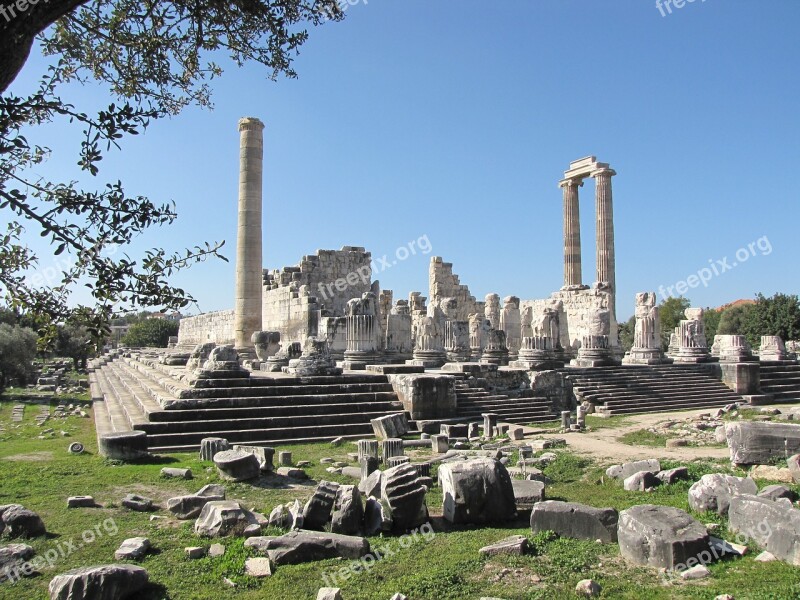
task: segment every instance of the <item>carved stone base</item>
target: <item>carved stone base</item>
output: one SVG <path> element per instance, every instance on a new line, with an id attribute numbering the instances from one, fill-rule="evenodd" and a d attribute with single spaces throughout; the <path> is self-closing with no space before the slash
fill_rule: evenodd
<path id="1" fill-rule="evenodd" d="M 342 368 L 349 370 L 365 370 L 368 364 L 379 364 L 383 362 L 382 357 L 378 352 L 345 352 L 344 359 L 341 364 Z"/>
<path id="2" fill-rule="evenodd" d="M 261 371 L 266 372 L 282 372 L 282 368 L 288 366 L 289 362 L 289 358 L 280 358 L 273 356 L 267 359 L 266 361 L 261 363 Z"/>
<path id="3" fill-rule="evenodd" d="M 628 352 L 622 360 L 622 364 L 631 365 L 654 365 L 671 364 L 672 360 L 666 357 L 660 349 L 648 349 L 634 348 Z"/>
<path id="4" fill-rule="evenodd" d="M 487 364 L 491 364 L 499 366 L 507 366 L 509 363 L 509 354 L 507 350 L 491 350 L 485 349 L 479 362 Z"/>
<path id="5" fill-rule="evenodd" d="M 550 358 L 535 359 L 525 358 L 521 358 L 509 362 L 508 367 L 523 369 L 531 371 L 546 370 L 559 369 L 564 367 L 565 363 L 563 359 L 559 360 L 554 357 Z"/>
<path id="6" fill-rule="evenodd" d="M 708 348 L 679 347 L 678 351 L 673 358 L 675 363 L 694 364 L 708 362 L 712 359 Z"/>

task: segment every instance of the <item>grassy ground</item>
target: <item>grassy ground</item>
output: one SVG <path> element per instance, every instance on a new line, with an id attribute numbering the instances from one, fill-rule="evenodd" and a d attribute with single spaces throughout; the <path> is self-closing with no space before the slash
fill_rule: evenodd
<path id="1" fill-rule="evenodd" d="M 740 600 L 800 598 L 800 569 L 779 562 L 764 564 L 753 562 L 755 554 L 711 565 L 712 579 L 691 583 L 664 581 L 654 569 L 628 567 L 620 558 L 617 545 L 555 538 L 547 534 L 531 535 L 524 514 L 520 521 L 493 528 L 449 528 L 436 515 L 441 513 L 441 493 L 436 487 L 428 495 L 434 532 L 410 537 L 375 537 L 369 541 L 385 558 L 345 580 L 336 574 L 348 563 L 334 560 L 278 568 L 272 577 L 257 581 L 242 575 L 247 551 L 240 540 L 227 539 L 225 557 L 187 560 L 182 553 L 185 546 L 209 544 L 192 533 L 193 522 L 157 519 L 121 508 L 118 503 L 127 492 L 151 496 L 163 507 L 169 497 L 195 491 L 208 482 L 220 482 L 214 470 L 191 454 L 174 455 L 144 464 L 112 464 L 97 455 L 92 420 L 74 417 L 37 427 L 33 420 L 39 408 L 27 407 L 23 426 L 10 424 L 10 410 L 16 399 L 1 397 L 0 406 L 0 504 L 18 502 L 41 514 L 50 535 L 29 542 L 41 556 L 51 549 L 76 547 L 41 570 L 41 575 L 14 583 L 0 583 L 0 599 L 47 599 L 47 584 L 55 574 L 80 566 L 114 562 L 113 553 L 124 538 L 143 534 L 152 541 L 155 551 L 139 562 L 149 571 L 153 586 L 140 600 L 234 598 L 313 599 L 326 582 L 341 587 L 345 600 L 386 600 L 400 590 L 413 600 L 470 600 L 486 596 L 517 600 L 575 598 L 573 589 L 579 580 L 592 577 L 603 586 L 603 597 L 628 599 L 709 598 L 728 592 Z M 544 471 L 553 482 L 547 489 L 548 497 L 622 509 L 644 502 L 671 505 L 687 510 L 688 482 L 661 488 L 651 494 L 626 492 L 603 476 L 605 467 L 565 451 Z M 229 498 L 242 500 L 244 506 L 268 513 L 277 503 L 309 497 L 315 483 L 293 488 L 270 485 L 267 479 L 255 484 L 226 484 Z M 354 447 L 321 444 L 291 447 L 295 460 L 311 460 L 311 478 L 353 482 L 327 473 L 319 461 L 326 456 L 344 460 Z M 512 534 L 529 535 L 533 552 L 523 557 L 479 558 L 478 548 Z M 164 480 L 158 473 L 164 465 L 191 467 L 196 477 L 193 481 Z M 103 508 L 66 509 L 67 495 L 92 494 Z M 722 464 L 690 463 L 692 477 L 730 468 Z M 71 457 L 65 450 L 71 441 L 83 441 L 88 452 Z M 54 428 L 54 438 L 38 439 L 41 429 Z M 704 522 L 721 522 L 717 516 L 697 515 Z M 232 579 L 238 587 L 230 589 L 222 578 Z M 161 509 L 153 514 L 167 516 Z"/>

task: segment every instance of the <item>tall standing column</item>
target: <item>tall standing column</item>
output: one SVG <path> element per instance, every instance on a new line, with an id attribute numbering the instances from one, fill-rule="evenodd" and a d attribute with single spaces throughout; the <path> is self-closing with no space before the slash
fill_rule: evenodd
<path id="1" fill-rule="evenodd" d="M 565 179 L 558 184 L 563 190 L 564 220 L 564 287 L 577 286 L 582 285 L 581 251 L 580 230 L 579 199 L 578 188 L 584 184 L 581 179 Z"/>
<path id="2" fill-rule="evenodd" d="M 246 117 L 239 120 L 238 127 L 240 134 L 240 160 L 237 249 L 234 331 L 236 349 L 245 349 L 253 346 L 250 336 L 262 328 L 262 186 L 263 164 L 263 132 L 264 124 L 257 118 Z"/>
<path id="3" fill-rule="evenodd" d="M 611 292 L 615 296 L 615 261 L 614 238 L 613 207 L 611 179 L 616 173 L 613 169 L 607 168 L 595 170 L 591 175 L 596 181 L 596 233 L 597 255 L 597 282 L 607 282 Z"/>

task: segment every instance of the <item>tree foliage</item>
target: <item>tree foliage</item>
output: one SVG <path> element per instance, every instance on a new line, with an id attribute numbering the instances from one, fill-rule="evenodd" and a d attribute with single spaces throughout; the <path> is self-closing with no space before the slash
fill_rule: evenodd
<path id="1" fill-rule="evenodd" d="M 23 384 L 28 383 L 33 371 L 32 364 L 37 352 L 37 334 L 31 329 L 5 323 L 0 323 L 0 390 L 13 383 Z"/>
<path id="2" fill-rule="evenodd" d="M 630 319 L 625 322 L 618 324 L 618 330 L 621 348 L 626 352 L 630 351 L 634 343 L 635 327 L 636 319 L 634 315 Z"/>
<path id="3" fill-rule="evenodd" d="M 162 348 L 167 347 L 170 336 L 177 336 L 179 328 L 179 322 L 162 319 L 148 319 L 134 324 L 128 329 L 128 333 L 121 338 L 121 344 L 126 346 L 137 347 L 157 347 Z"/>
<path id="4" fill-rule="evenodd" d="M 718 333 L 718 329 L 722 314 L 723 311 L 715 310 L 717 309 L 706 308 L 703 314 L 703 318 L 705 333 L 709 347 L 712 345 L 714 338 Z"/>
<path id="5" fill-rule="evenodd" d="M 72 324 L 68 324 L 58 326 L 57 333 L 57 338 L 55 346 L 55 353 L 59 356 L 73 359 L 74 370 L 85 369 L 87 364 L 88 359 L 96 353 L 96 347 L 93 338 L 87 329 L 83 326 Z"/>
<path id="6" fill-rule="evenodd" d="M 800 339 L 800 301 L 797 295 L 790 295 L 779 293 L 769 298 L 760 293 L 756 296 L 756 301 L 745 314 L 742 333 L 747 337 L 749 343 L 755 347 L 759 346 L 761 336 L 768 335 L 780 336 L 784 341 Z"/>
<path id="7" fill-rule="evenodd" d="M 748 319 L 748 314 L 754 305 L 748 304 L 741 304 L 736 306 L 732 306 L 722 311 L 717 332 L 720 335 L 745 335 L 746 323 Z"/>
<path id="8" fill-rule="evenodd" d="M 189 104 L 211 106 L 211 81 L 223 71 L 212 59 L 224 54 L 238 66 L 250 61 L 265 66 L 269 77 L 296 76 L 291 61 L 309 35 L 303 26 L 344 17 L 336 0 L 287 0 L 219 2 L 156 1 L 143 3 L 129 0 L 54 1 L 29 4 L 24 16 L 0 21 L 0 213 L 4 213 L 6 228 L 0 232 L 0 293 L 15 312 L 30 314 L 49 348 L 55 342 L 57 322 L 82 321 L 96 340 L 106 333 L 111 314 L 121 306 L 178 309 L 194 301 L 187 291 L 169 284 L 169 278 L 177 271 L 210 257 L 219 257 L 223 242 L 206 243 L 176 253 L 153 247 L 137 259 L 111 250 L 126 246 L 147 229 L 171 224 L 177 216 L 172 202 L 155 202 L 127 191 L 120 180 L 100 180 L 87 190 L 74 181 L 52 181 L 35 173 L 39 165 L 52 156 L 49 148 L 35 139 L 51 122 L 66 121 L 82 133 L 75 159 L 80 177 L 99 178 L 102 158 L 110 150 L 120 148 L 123 138 L 143 132 L 155 120 L 176 114 Z M 44 53 L 54 58 L 36 91 L 26 97 L 9 93 L 7 89 L 25 63 L 37 35 Z M 63 100 L 64 85 L 93 80 L 106 84 L 114 101 L 93 115 Z M 56 279 L 37 283 L 27 276 L 45 267 L 25 237 L 38 234 L 51 244 L 54 255 L 72 258 Z M 93 296 L 90 306 L 76 306 L 69 299 L 76 286 L 85 284 Z"/>

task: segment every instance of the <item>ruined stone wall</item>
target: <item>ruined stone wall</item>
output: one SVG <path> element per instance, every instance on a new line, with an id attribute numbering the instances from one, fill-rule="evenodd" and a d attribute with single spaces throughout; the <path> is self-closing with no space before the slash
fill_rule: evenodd
<path id="1" fill-rule="evenodd" d="M 226 310 L 201 314 L 193 317 L 184 317 L 180 322 L 178 337 L 178 344 L 186 346 L 210 342 L 221 344 L 233 344 L 235 339 L 234 328 L 234 310 Z"/>
<path id="2" fill-rule="evenodd" d="M 553 307 L 559 302 L 561 303 L 560 318 L 560 328 L 561 344 L 564 349 L 574 354 L 580 346 L 584 335 L 590 335 L 590 324 L 592 316 L 598 309 L 609 308 L 610 295 L 605 291 L 593 287 L 589 289 L 573 290 L 564 290 L 553 293 L 550 298 L 537 300 L 523 300 L 520 305 L 522 311 L 527 305 L 532 307 L 536 315 L 546 307 Z M 611 311 L 610 342 L 612 348 L 618 348 L 618 327 Z"/>
<path id="3" fill-rule="evenodd" d="M 264 284 L 262 298 L 262 328 L 267 331 L 280 331 L 282 342 L 303 341 L 307 335 L 318 335 L 318 328 L 321 315 L 333 317 L 344 316 L 347 302 L 369 291 L 372 283 L 371 254 L 362 247 L 345 246 L 340 250 L 319 250 L 316 254 L 303 257 L 298 266 L 264 271 Z"/>
<path id="4" fill-rule="evenodd" d="M 475 297 L 470 292 L 468 286 L 461 284 L 458 275 L 453 274 L 453 263 L 443 262 L 442 257 L 431 257 L 431 262 L 429 268 L 429 297 L 431 303 L 437 303 L 444 298 L 455 298 L 457 302 L 457 315 L 454 320 L 468 320 L 470 315 L 476 313 L 483 314 L 483 303 L 477 302 Z"/>

